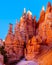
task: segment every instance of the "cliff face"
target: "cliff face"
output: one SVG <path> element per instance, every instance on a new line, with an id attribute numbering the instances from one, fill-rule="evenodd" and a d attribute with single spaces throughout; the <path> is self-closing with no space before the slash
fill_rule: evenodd
<path id="1" fill-rule="evenodd" d="M 43 42 L 44 40 L 45 42 L 45 43 L 49 45 L 50 44 L 52 44 L 52 39 L 51 41 L 52 37 L 52 26 L 51 28 L 52 24 L 52 14 L 51 10 L 52 10 L 50 3 L 48 3 L 45 15 L 45 18 L 43 23 L 39 25 L 38 31 L 39 29 L 38 33 L 41 37 Z"/>
<path id="2" fill-rule="evenodd" d="M 36 19 L 35 15 L 33 19 L 32 14 L 29 10 L 26 14 L 26 12 L 24 8 L 24 12 L 21 18 L 20 17 L 20 22 L 19 23 L 17 22 L 14 29 L 14 34 L 12 31 L 12 24 L 10 24 L 8 33 L 5 39 L 5 50 L 7 51 L 7 55 L 11 58 L 9 59 L 13 61 L 14 60 L 19 60 L 20 58 L 26 56 L 24 57 L 28 60 L 33 60 L 39 56 L 40 54 L 41 56 L 41 53 L 45 51 L 48 50 L 49 47 L 52 47 L 52 7 L 50 3 L 48 3 L 46 10 L 45 12 L 44 10 L 44 6 L 42 9 L 40 15 L 40 17 L 37 24 Z M 46 50 L 45 49 L 46 46 Z"/>
<path id="3" fill-rule="evenodd" d="M 29 40 L 26 46 L 25 53 L 25 58 L 28 60 L 34 60 L 36 57 L 37 54 L 38 56 L 39 52 L 40 46 L 37 41 L 35 36 L 33 36 L 32 39 Z"/>

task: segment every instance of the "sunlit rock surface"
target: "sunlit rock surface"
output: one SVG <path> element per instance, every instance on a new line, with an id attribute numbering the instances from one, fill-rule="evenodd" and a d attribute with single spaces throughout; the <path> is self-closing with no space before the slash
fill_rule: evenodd
<path id="1" fill-rule="evenodd" d="M 7 54 L 8 62 L 9 63 L 16 61 L 17 61 L 17 62 L 23 58 L 27 59 L 25 61 L 21 61 L 16 65 L 52 65 L 52 61 L 51 63 L 52 59 L 52 6 L 50 2 L 49 1 L 45 11 L 44 6 L 43 6 L 41 11 L 40 14 L 40 18 L 39 18 L 37 23 L 36 18 L 36 16 L 33 17 L 32 12 L 31 11 L 27 11 L 27 13 L 25 8 L 24 7 L 23 15 L 21 17 L 19 23 L 17 20 L 14 28 L 14 32 L 13 29 L 13 25 L 11 24 L 9 25 L 9 29 L 4 42 L 1 41 L 3 40 L 0 40 L 0 46 L 4 43 L 4 47 Z"/>
<path id="2" fill-rule="evenodd" d="M 47 5 L 47 8 L 44 21 L 43 23 L 39 25 L 38 32 L 38 33 L 41 38 L 43 42 L 44 40 L 44 44 L 45 43 L 49 45 L 52 44 L 52 14 L 51 9 L 52 11 L 51 6 L 48 7 Z M 47 4 L 50 5 L 50 3 Z M 49 10 L 49 8 L 50 8 L 50 9 Z"/>
<path id="3" fill-rule="evenodd" d="M 36 56 L 39 52 L 40 45 L 38 43 L 35 36 L 33 36 L 31 40 L 29 40 L 26 46 L 25 53 L 25 58 L 28 60 L 33 60 L 37 57 Z"/>

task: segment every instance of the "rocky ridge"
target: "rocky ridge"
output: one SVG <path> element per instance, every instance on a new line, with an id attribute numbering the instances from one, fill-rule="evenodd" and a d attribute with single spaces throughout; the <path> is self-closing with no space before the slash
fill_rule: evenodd
<path id="1" fill-rule="evenodd" d="M 7 35 L 4 42 L 5 50 L 7 52 L 8 62 L 10 63 L 14 61 L 17 61 L 24 57 L 25 57 L 26 60 L 33 60 L 33 61 L 37 60 L 39 62 L 42 60 L 39 60 L 41 56 L 44 63 L 45 62 L 45 64 L 43 65 L 52 65 L 52 61 L 51 63 L 52 59 L 50 59 L 51 60 L 46 63 L 45 61 L 47 60 L 46 57 L 47 59 L 46 55 L 44 54 L 48 53 L 48 55 L 49 57 L 49 55 L 48 51 L 49 53 L 49 50 L 51 50 L 50 55 L 51 53 L 50 57 L 52 54 L 52 6 L 50 2 L 49 1 L 46 9 L 46 11 L 44 11 L 44 7 L 42 7 L 42 9 L 40 13 L 40 17 L 37 23 L 35 15 L 34 17 L 33 17 L 31 12 L 29 10 L 26 14 L 26 10 L 24 8 L 24 12 L 21 18 L 20 17 L 20 22 L 17 22 L 14 29 L 14 34 L 13 31 L 12 25 L 13 26 L 11 23 L 9 26 L 8 34 Z M 49 58 L 48 56 L 48 60 Z"/>

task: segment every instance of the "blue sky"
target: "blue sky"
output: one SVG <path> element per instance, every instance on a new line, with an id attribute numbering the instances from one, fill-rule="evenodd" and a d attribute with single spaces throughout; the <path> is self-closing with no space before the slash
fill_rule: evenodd
<path id="1" fill-rule="evenodd" d="M 23 9 L 26 8 L 26 10 L 30 10 L 32 12 L 33 16 L 36 15 L 36 19 L 38 19 L 40 14 L 40 12 L 42 8 L 43 4 L 44 5 L 46 10 L 46 6 L 48 2 L 51 2 L 52 5 L 52 0 L 0 0 L 0 38 L 5 39 L 6 36 L 8 31 L 9 25 L 9 23 L 12 23 L 14 26 L 16 22 L 16 19 L 20 20 L 21 15 L 22 17 Z"/>

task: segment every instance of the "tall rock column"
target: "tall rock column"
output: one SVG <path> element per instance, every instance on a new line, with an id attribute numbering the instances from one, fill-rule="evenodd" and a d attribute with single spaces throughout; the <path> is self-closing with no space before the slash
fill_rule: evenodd
<path id="1" fill-rule="evenodd" d="M 14 37 L 12 29 L 12 24 L 9 24 L 9 28 L 8 33 L 5 39 L 5 50 L 7 53 L 8 60 L 11 60 L 13 56 L 13 41 Z"/>
<path id="2" fill-rule="evenodd" d="M 14 36 L 13 45 L 13 49 L 15 53 L 17 61 L 18 60 L 20 60 L 24 55 L 24 42 L 20 33 L 20 24 L 17 22 L 15 26 L 14 32 Z"/>
<path id="3" fill-rule="evenodd" d="M 29 10 L 27 13 L 27 21 L 26 19 L 27 25 L 27 31 L 30 39 L 31 37 L 32 39 L 33 33 L 33 23 L 32 14 Z"/>
<path id="4" fill-rule="evenodd" d="M 26 44 L 28 40 L 28 35 L 27 30 L 26 26 L 27 28 L 26 19 L 25 14 L 22 18 L 21 16 L 20 23 L 20 33 L 22 37 L 22 39 L 23 39 Z"/>
<path id="5" fill-rule="evenodd" d="M 40 23 L 43 23 L 45 18 L 45 14 L 44 7 L 43 5 L 41 12 L 40 13 L 40 17 L 38 21 L 38 26 L 42 24 Z"/>

